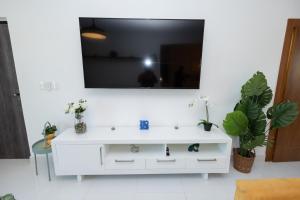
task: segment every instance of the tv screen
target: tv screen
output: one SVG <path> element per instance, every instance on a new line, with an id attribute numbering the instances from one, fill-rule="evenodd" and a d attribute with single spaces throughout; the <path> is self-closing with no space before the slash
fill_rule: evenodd
<path id="1" fill-rule="evenodd" d="M 82 53 L 85 88 L 148 88 L 159 89 L 163 88 L 168 89 L 198 89 L 200 82 L 200 75 L 204 26 L 204 20 L 164 19 L 133 19 L 101 18 L 79 18 Z"/>

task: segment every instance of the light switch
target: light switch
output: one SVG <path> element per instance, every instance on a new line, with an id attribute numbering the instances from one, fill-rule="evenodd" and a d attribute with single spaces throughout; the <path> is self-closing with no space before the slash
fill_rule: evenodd
<path id="1" fill-rule="evenodd" d="M 40 89 L 43 90 L 47 91 L 51 91 L 55 89 L 56 89 L 56 82 L 54 81 L 41 81 L 40 84 Z"/>

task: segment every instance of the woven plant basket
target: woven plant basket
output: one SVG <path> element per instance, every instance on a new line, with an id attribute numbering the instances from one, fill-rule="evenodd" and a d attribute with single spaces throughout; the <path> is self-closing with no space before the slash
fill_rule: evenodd
<path id="1" fill-rule="evenodd" d="M 233 154 L 234 152 L 233 159 L 233 164 L 235 169 L 243 173 L 249 173 L 251 170 L 254 162 L 255 156 L 255 151 L 254 153 L 252 152 L 250 153 L 251 157 L 245 157 L 241 156 L 238 152 L 239 152 L 239 148 L 235 148 L 234 150 L 233 148 Z"/>

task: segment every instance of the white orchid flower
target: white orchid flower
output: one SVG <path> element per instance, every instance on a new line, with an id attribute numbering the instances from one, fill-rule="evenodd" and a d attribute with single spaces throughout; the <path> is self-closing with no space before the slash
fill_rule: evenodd
<path id="1" fill-rule="evenodd" d="M 65 113 L 68 113 L 70 108 L 69 104 L 68 106 L 65 107 Z"/>
<path id="2" fill-rule="evenodd" d="M 66 114 L 71 113 L 73 114 L 77 111 L 75 110 L 81 109 L 79 110 L 83 112 L 83 110 L 84 112 L 87 106 L 86 103 L 88 101 L 81 99 L 77 102 L 79 103 L 73 103 L 75 102 L 68 103 L 65 109 L 65 112 Z"/>
<path id="3" fill-rule="evenodd" d="M 86 109 L 87 105 L 84 103 L 85 104 L 81 104 L 81 107 L 84 109 Z"/>
<path id="4" fill-rule="evenodd" d="M 73 107 L 70 108 L 70 113 L 75 113 L 75 108 Z"/>
<path id="5" fill-rule="evenodd" d="M 76 109 L 80 108 L 80 104 L 78 103 L 76 103 L 72 106 Z"/>

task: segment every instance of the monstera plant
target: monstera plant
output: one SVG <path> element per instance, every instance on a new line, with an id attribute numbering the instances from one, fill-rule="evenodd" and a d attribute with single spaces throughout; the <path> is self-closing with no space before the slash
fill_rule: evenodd
<path id="1" fill-rule="evenodd" d="M 227 134 L 239 137 L 240 147 L 234 151 L 234 167 L 241 172 L 250 172 L 252 167 L 255 155 L 255 147 L 262 146 L 268 145 L 267 134 L 270 130 L 287 126 L 295 120 L 298 114 L 298 107 L 295 102 L 287 101 L 272 106 L 267 109 L 265 108 L 271 101 L 273 96 L 272 91 L 268 85 L 265 76 L 262 72 L 257 72 L 242 86 L 241 93 L 241 100 L 236 105 L 233 112 L 227 114 L 226 118 L 223 122 L 223 126 Z"/>

